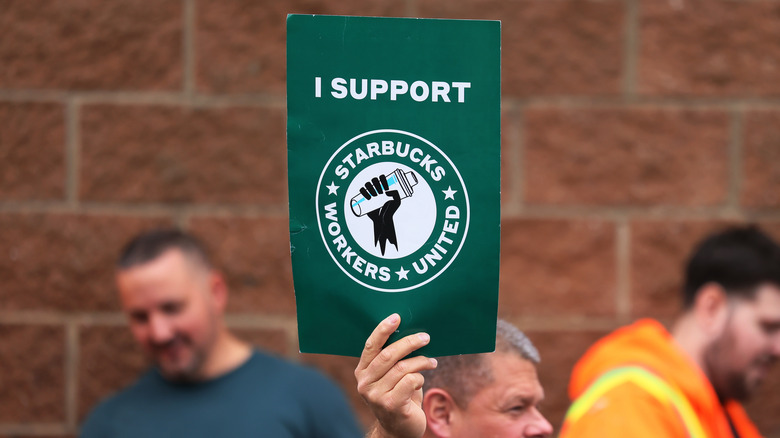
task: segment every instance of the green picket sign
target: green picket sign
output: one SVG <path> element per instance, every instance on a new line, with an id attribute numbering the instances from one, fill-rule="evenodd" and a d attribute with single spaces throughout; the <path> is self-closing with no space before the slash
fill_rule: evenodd
<path id="1" fill-rule="evenodd" d="M 300 350 L 304 352 L 359 356 L 369 334 L 382 319 L 397 311 L 403 322 L 391 341 L 422 330 L 431 334 L 431 343 L 417 353 L 434 356 L 494 351 L 498 290 L 500 220 L 500 21 L 293 15 L 287 18 L 287 125 L 291 255 L 295 289 Z"/>

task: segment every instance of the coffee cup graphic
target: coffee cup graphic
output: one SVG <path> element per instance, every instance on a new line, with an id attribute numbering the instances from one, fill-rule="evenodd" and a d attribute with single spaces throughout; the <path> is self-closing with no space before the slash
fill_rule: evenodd
<path id="1" fill-rule="evenodd" d="M 403 199 L 412 196 L 413 192 L 413 188 L 418 182 L 416 175 L 412 171 L 406 172 L 399 168 L 385 176 L 387 181 L 388 191 L 393 190 L 397 191 L 399 195 L 399 199 Z M 373 196 L 367 199 L 359 193 L 350 200 L 350 205 L 354 214 L 359 217 L 371 212 L 382 207 L 389 199 L 385 196 Z"/>

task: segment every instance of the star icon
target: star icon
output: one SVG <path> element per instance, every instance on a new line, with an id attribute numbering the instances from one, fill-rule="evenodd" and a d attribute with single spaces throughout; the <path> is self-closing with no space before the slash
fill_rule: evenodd
<path id="1" fill-rule="evenodd" d="M 444 199 L 450 199 L 454 200 L 454 196 L 456 192 L 457 194 L 457 190 L 452 190 L 451 185 L 450 187 L 449 185 L 447 190 L 443 190 L 445 197 Z"/>
<path id="2" fill-rule="evenodd" d="M 408 280 L 407 275 L 410 271 L 406 270 L 402 267 L 401 266 L 400 270 L 395 272 L 399 277 L 398 280 L 400 281 L 401 279 Z"/>
<path id="3" fill-rule="evenodd" d="M 337 195 L 337 191 L 339 188 L 339 186 L 336 186 L 334 182 L 331 182 L 331 184 L 325 187 L 328 189 L 329 195 Z"/>

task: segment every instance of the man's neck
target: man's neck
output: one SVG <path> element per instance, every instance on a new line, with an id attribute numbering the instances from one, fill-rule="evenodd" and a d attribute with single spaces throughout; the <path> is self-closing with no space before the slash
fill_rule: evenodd
<path id="1" fill-rule="evenodd" d="M 674 324 L 671 333 L 676 343 L 680 348 L 698 367 L 705 375 L 709 379 L 708 371 L 705 367 L 704 360 L 704 353 L 706 344 L 706 340 L 703 335 L 697 328 L 691 315 L 682 315 Z"/>
<path id="2" fill-rule="evenodd" d="M 225 329 L 221 330 L 209 354 L 209 357 L 203 367 L 202 372 L 203 380 L 209 380 L 218 377 L 236 369 L 248 360 L 251 355 L 251 346 L 247 343 L 237 338 L 230 332 Z"/>

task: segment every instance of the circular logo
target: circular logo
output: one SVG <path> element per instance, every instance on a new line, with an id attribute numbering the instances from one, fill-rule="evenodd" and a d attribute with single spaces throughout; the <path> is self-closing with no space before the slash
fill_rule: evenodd
<path id="1" fill-rule="evenodd" d="M 318 226 L 324 243 L 332 259 L 347 276 L 363 286 L 382 292 L 399 292 L 411 290 L 428 283 L 445 271 L 456 258 L 465 240 L 469 226 L 470 212 L 468 194 L 460 173 L 450 159 L 434 144 L 415 134 L 398 130 L 384 129 L 363 133 L 346 142 L 331 156 L 319 178 L 316 196 Z"/>

